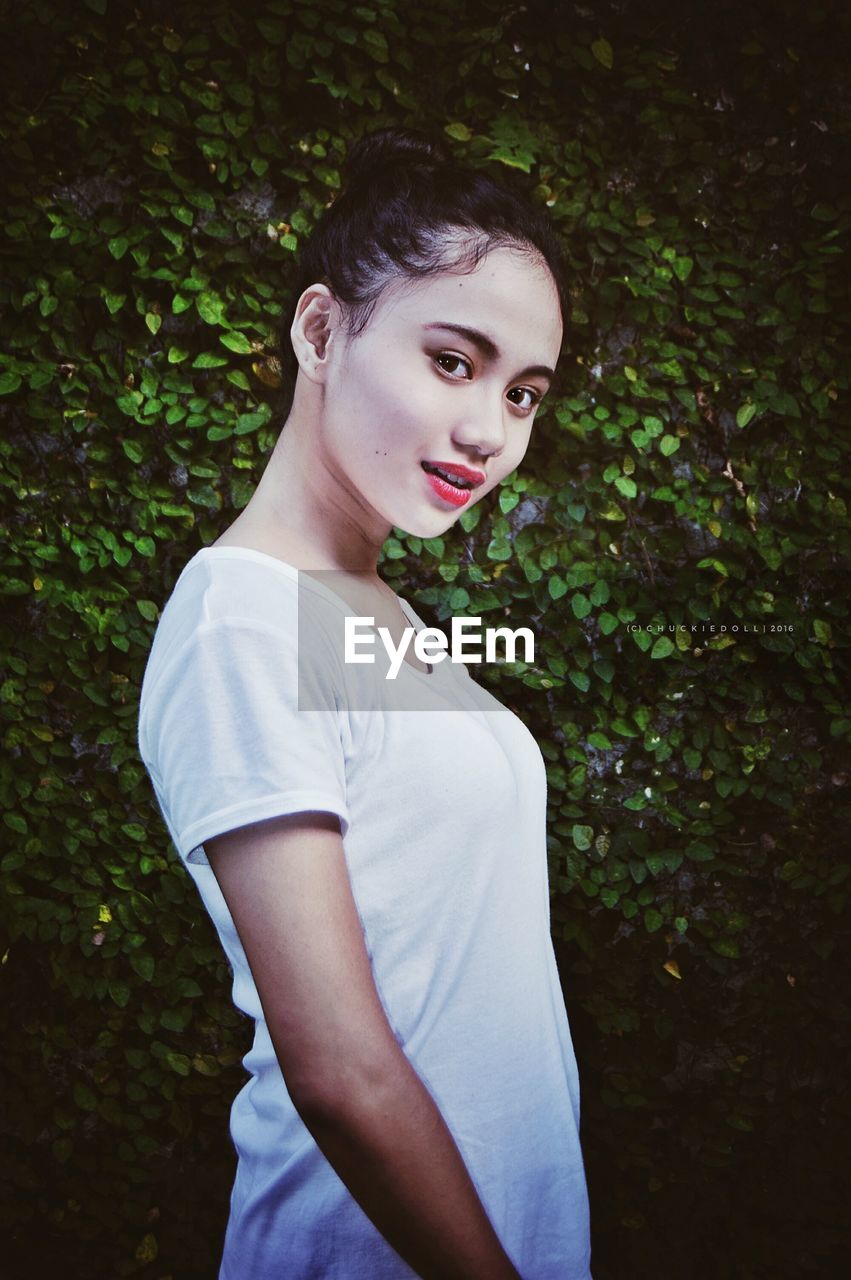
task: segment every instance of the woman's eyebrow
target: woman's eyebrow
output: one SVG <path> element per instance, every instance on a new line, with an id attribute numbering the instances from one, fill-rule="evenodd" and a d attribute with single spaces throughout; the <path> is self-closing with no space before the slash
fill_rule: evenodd
<path id="1" fill-rule="evenodd" d="M 500 356 L 500 351 L 493 339 L 483 332 L 473 328 L 455 323 L 445 322 L 434 322 L 422 326 L 428 330 L 439 329 L 453 332 L 466 339 L 478 347 L 483 354 L 490 360 L 497 361 Z M 533 376 L 543 376 L 551 381 L 554 377 L 554 370 L 544 365 L 531 365 L 520 371 L 516 376 L 519 378 Z"/>

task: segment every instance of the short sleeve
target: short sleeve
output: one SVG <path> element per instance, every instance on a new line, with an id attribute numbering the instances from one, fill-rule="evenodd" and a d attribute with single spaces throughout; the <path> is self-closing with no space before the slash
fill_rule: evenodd
<path id="1" fill-rule="evenodd" d="M 182 860 L 209 865 L 202 842 L 219 834 L 256 821 L 308 810 L 327 811 L 338 816 L 344 837 L 349 824 L 346 796 L 345 714 L 336 691 L 334 665 L 315 650 L 299 664 L 295 636 L 256 621 L 224 616 L 200 625 L 144 695 L 140 715 L 140 747 L 167 825 Z"/>

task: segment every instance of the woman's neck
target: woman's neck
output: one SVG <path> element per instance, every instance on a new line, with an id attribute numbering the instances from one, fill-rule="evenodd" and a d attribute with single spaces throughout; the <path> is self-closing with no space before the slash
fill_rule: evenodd
<path id="1" fill-rule="evenodd" d="M 291 413 L 277 440 L 254 494 L 221 541 L 236 543 L 248 536 L 252 545 L 306 569 L 344 569 L 380 583 L 376 565 L 382 547 L 392 527 L 376 518 L 376 513 L 361 510 L 352 494 L 343 487 L 326 459 L 319 454 L 314 443 L 317 433 Z"/>

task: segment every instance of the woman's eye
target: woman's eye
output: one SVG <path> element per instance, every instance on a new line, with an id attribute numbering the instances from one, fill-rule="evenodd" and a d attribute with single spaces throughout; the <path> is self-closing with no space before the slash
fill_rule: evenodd
<path id="1" fill-rule="evenodd" d="M 456 380 L 470 380 L 473 376 L 473 366 L 469 359 L 458 354 L 446 351 L 438 353 L 433 359 L 445 374 Z M 512 404 L 527 412 L 531 411 L 539 404 L 543 397 L 542 393 L 531 387 L 516 387 L 507 393 Z"/>
<path id="2" fill-rule="evenodd" d="M 526 401 L 520 400 L 513 400 L 512 402 L 521 408 L 529 410 L 537 406 L 540 402 L 542 398 L 542 394 L 532 388 L 524 387 L 518 387 L 512 389 L 508 396 L 518 395 L 522 397 L 526 397 Z"/>
<path id="3" fill-rule="evenodd" d="M 459 369 L 462 371 L 460 376 L 468 378 L 472 375 L 472 367 L 469 361 L 458 355 L 448 352 L 443 352 L 436 356 L 435 360 L 446 373 L 454 377 L 459 377 Z"/>

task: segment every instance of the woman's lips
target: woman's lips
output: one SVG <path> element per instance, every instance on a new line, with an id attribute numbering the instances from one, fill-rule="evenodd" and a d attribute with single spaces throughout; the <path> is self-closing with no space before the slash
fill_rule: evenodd
<path id="1" fill-rule="evenodd" d="M 421 465 L 433 490 L 439 497 L 455 506 L 460 507 L 466 503 L 473 489 L 483 484 L 486 478 L 484 473 L 472 469 L 461 464 L 423 460 Z M 457 484 L 443 475 L 434 473 L 438 468 L 460 480 L 468 481 L 466 485 Z"/>
<path id="2" fill-rule="evenodd" d="M 437 496 L 457 507 L 465 505 L 471 495 L 471 491 L 452 484 L 435 474 L 424 472 L 427 481 Z"/>
<path id="3" fill-rule="evenodd" d="M 467 487 L 472 488 L 478 487 L 485 482 L 486 476 L 484 472 L 469 467 L 462 463 L 439 460 L 424 459 L 420 464 L 428 471 L 439 471 L 444 473 L 444 478 L 448 478 L 451 482 L 455 480 L 461 480 L 467 482 Z"/>

